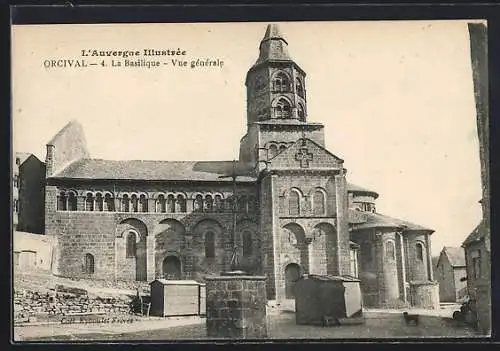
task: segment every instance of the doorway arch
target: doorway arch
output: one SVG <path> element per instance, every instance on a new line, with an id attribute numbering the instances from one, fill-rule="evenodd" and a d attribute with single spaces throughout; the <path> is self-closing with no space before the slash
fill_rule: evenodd
<path id="1" fill-rule="evenodd" d="M 298 264 L 294 263 L 289 263 L 285 268 L 285 298 L 288 299 L 293 299 L 294 297 L 294 293 L 293 288 L 297 279 L 299 279 L 299 278 L 301 274 L 300 266 Z"/>
<path id="2" fill-rule="evenodd" d="M 174 256 L 168 256 L 163 260 L 162 267 L 163 273 L 163 277 L 166 279 L 180 280 L 181 278 L 181 263 L 178 257 Z"/>

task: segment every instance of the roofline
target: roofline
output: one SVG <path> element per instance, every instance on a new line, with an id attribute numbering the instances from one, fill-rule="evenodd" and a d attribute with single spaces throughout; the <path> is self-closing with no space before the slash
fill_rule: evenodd
<path id="1" fill-rule="evenodd" d="M 374 195 L 375 199 L 376 199 L 380 196 L 379 195 L 377 192 L 368 190 L 358 190 L 348 189 L 346 190 L 350 193 L 367 194 Z"/>
<path id="2" fill-rule="evenodd" d="M 125 182 L 129 183 L 134 182 L 146 182 L 150 183 L 157 182 L 177 182 L 202 183 L 210 183 L 225 184 L 233 182 L 230 180 L 225 181 L 221 180 L 202 180 L 182 179 L 178 180 L 174 179 L 135 179 L 97 178 L 88 178 L 66 177 L 59 177 L 48 177 L 47 182 L 51 180 L 64 181 L 78 181 L 101 182 Z M 256 178 L 255 180 L 236 180 L 236 183 L 250 184 L 258 182 Z"/>

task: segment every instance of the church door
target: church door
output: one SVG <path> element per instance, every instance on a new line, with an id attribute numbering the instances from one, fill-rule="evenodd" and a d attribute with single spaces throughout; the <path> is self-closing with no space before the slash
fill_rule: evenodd
<path id="1" fill-rule="evenodd" d="M 163 264 L 163 275 L 165 279 L 181 280 L 181 265 L 180 261 L 177 257 L 173 256 L 168 256 L 164 259 Z"/>
<path id="2" fill-rule="evenodd" d="M 286 265 L 285 272 L 285 295 L 286 299 L 294 299 L 294 295 L 293 288 L 294 285 L 296 280 L 299 279 L 300 275 L 300 268 L 298 264 L 293 263 Z"/>

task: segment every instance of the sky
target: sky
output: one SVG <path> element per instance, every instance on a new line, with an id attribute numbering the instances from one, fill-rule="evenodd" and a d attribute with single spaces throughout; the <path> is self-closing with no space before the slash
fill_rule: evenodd
<path id="1" fill-rule="evenodd" d="M 308 121 L 324 123 L 326 148 L 344 160 L 349 182 L 377 191 L 380 195 L 376 205 L 378 212 L 433 228 L 432 251 L 436 256 L 444 246 L 458 246 L 481 220 L 480 201 L 481 196 L 479 153 L 467 21 L 380 21 L 376 22 L 282 22 L 279 27 L 288 42 L 290 55 L 307 74 L 306 81 Z M 268 23 L 213 23 L 208 24 L 134 24 L 13 26 L 12 35 L 13 74 L 12 76 L 13 150 L 33 153 L 44 162 L 47 142 L 70 120 L 75 119 L 83 126 L 91 157 L 104 159 L 229 160 L 238 159 L 239 141 L 246 131 L 246 92 L 244 82 L 246 73 L 258 57 L 258 48 Z M 44 62 L 56 59 L 82 59 L 81 50 L 141 50 L 149 48 L 186 51 L 187 67 L 173 67 L 169 57 L 159 57 L 170 64 L 158 68 L 126 67 L 111 67 L 109 57 L 105 68 L 99 65 L 83 68 L 45 68 Z M 190 67 L 191 60 L 223 60 L 223 67 Z M 92 62 L 100 62 L 102 58 L 91 58 Z"/>

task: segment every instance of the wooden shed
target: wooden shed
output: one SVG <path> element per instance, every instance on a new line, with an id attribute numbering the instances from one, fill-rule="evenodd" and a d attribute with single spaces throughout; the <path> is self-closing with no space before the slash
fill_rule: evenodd
<path id="1" fill-rule="evenodd" d="M 154 316 L 181 316 L 206 315 L 206 298 L 205 285 L 192 280 L 176 280 L 156 279 L 150 283 L 151 297 L 151 307 L 150 314 Z"/>
<path id="2" fill-rule="evenodd" d="M 362 317 L 362 299 L 359 280 L 353 277 L 321 275 L 305 275 L 296 282 L 294 287 L 295 295 L 296 324 L 323 324 L 326 317 L 337 322 L 347 318 Z"/>

